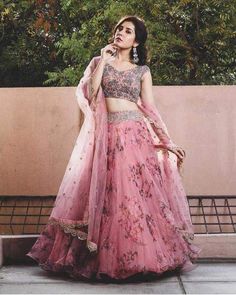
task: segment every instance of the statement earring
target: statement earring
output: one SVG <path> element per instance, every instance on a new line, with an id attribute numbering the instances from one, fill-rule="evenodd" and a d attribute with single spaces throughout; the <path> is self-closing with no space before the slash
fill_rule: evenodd
<path id="1" fill-rule="evenodd" d="M 137 51 L 136 47 L 133 47 L 133 59 L 134 63 L 138 63 L 139 60 Z"/>

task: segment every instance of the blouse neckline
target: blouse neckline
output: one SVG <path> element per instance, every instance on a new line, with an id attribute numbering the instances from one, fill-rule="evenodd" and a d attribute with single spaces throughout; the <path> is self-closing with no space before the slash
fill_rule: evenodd
<path id="1" fill-rule="evenodd" d="M 112 65 L 108 63 L 105 63 L 109 66 L 112 67 L 115 71 L 120 72 L 124 72 L 133 70 L 139 67 L 140 66 L 136 66 L 132 68 L 124 70 L 118 70 Z"/>

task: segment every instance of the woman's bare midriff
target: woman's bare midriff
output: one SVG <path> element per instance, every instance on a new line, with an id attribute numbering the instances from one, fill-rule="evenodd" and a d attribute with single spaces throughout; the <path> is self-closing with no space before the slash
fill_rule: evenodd
<path id="1" fill-rule="evenodd" d="M 107 97 L 106 100 L 107 111 L 110 112 L 122 111 L 133 110 L 139 110 L 139 109 L 135 103 L 130 101 L 128 101 L 125 99 L 116 98 L 112 97 Z"/>

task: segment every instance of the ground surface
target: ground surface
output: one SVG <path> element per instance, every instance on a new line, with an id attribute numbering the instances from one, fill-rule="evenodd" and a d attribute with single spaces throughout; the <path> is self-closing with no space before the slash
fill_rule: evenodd
<path id="1" fill-rule="evenodd" d="M 15 265 L 3 266 L 0 270 L 0 294 L 33 294 L 37 293 L 42 294 L 79 294 L 83 293 L 102 294 L 115 294 L 134 293 L 139 294 L 143 293 L 150 294 L 204 294 L 236 294 L 236 262 L 221 262 L 215 263 L 203 262 L 199 262 L 198 267 L 190 272 L 181 275 L 173 273 L 166 274 L 154 280 L 128 282 L 124 283 L 119 283 L 109 282 L 105 283 L 97 282 L 88 282 L 76 281 L 64 275 L 59 275 L 51 274 L 43 270 L 36 265 Z"/>

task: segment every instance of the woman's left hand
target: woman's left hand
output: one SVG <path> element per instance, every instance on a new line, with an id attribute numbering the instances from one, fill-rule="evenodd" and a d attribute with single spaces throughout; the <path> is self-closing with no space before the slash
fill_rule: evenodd
<path id="1" fill-rule="evenodd" d="M 177 146 L 172 146 L 174 147 L 170 147 L 167 149 L 171 151 L 171 152 L 175 153 L 178 158 L 179 161 L 182 162 L 183 162 L 183 160 L 186 156 L 186 154 L 185 150 Z"/>

